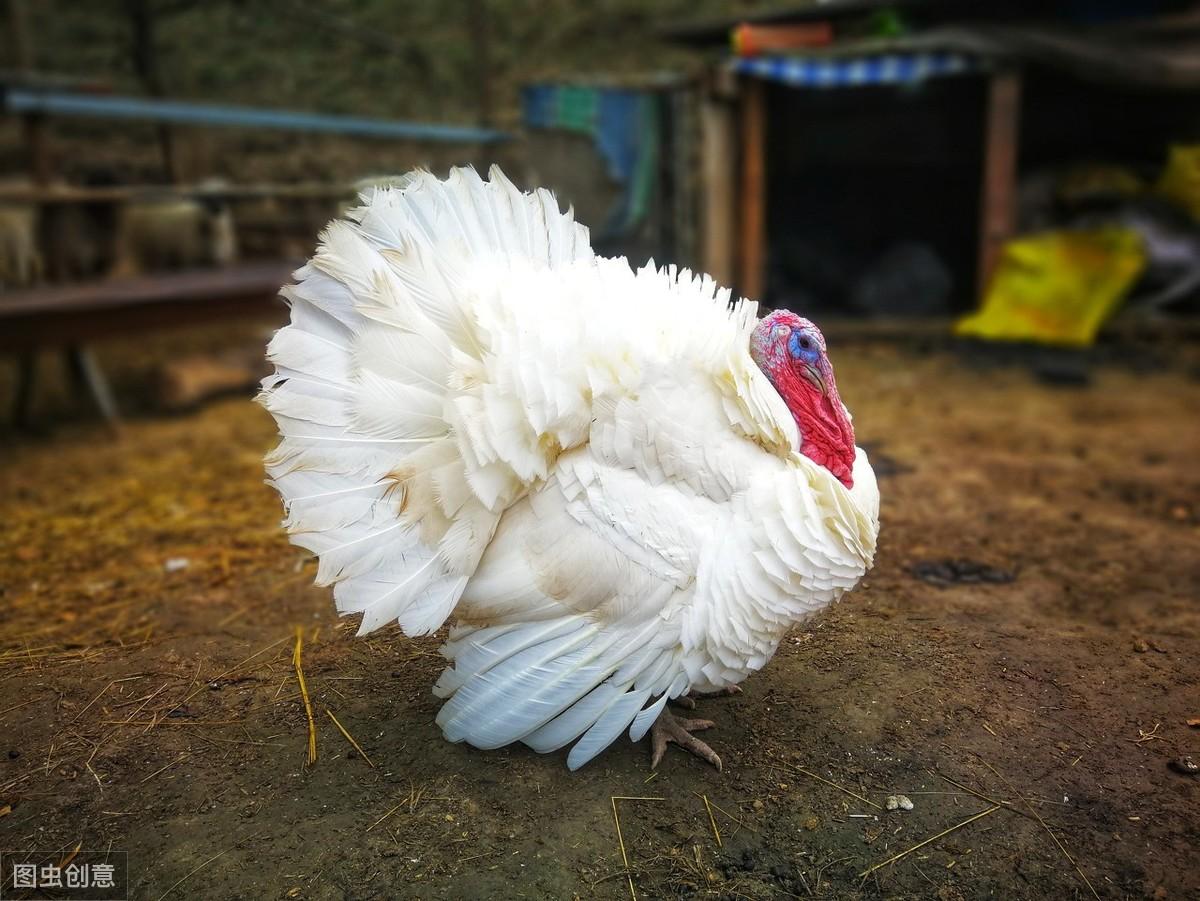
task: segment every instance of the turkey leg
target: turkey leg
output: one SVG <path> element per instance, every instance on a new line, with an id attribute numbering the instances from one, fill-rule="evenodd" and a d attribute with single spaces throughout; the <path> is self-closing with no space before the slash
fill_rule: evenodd
<path id="1" fill-rule="evenodd" d="M 713 765 L 719 771 L 723 770 L 721 759 L 707 744 L 693 736 L 690 732 L 706 730 L 715 724 L 709 720 L 676 718 L 668 709 L 664 709 L 651 728 L 652 750 L 652 769 L 656 768 L 664 754 L 668 743 L 674 743 Z M 740 687 L 735 685 L 718 691 L 705 693 L 694 692 L 672 699 L 670 703 L 687 710 L 695 710 L 697 698 L 728 696 L 742 693 Z"/>
<path id="2" fill-rule="evenodd" d="M 656 769 L 664 754 L 668 743 L 673 743 L 715 766 L 719 772 L 722 768 L 721 759 L 708 745 L 691 734 L 694 731 L 700 731 L 713 727 L 714 723 L 710 720 L 677 718 L 668 710 L 664 708 L 651 728 L 652 754 L 651 768 Z"/>

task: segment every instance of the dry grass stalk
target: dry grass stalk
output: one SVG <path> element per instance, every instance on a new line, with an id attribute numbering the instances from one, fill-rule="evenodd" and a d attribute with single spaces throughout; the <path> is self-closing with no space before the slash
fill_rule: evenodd
<path id="1" fill-rule="evenodd" d="M 1075 860 L 1032 805 L 1029 800 L 1015 790 L 1010 782 L 986 761 L 980 757 L 980 761 L 1000 779 L 1012 793 L 1020 797 L 1033 816 L 1052 839 L 1066 859 L 1069 861 L 1084 883 L 1089 889 L 1093 896 L 1099 901 L 1099 895 Z"/>
<path id="2" fill-rule="evenodd" d="M 317 748 L 315 723 L 310 699 L 304 677 L 301 660 L 303 637 L 301 628 L 296 626 L 296 641 L 293 656 L 293 662 L 300 688 L 306 714 L 308 739 L 307 744 L 307 764 L 311 766 L 317 761 Z"/>
<path id="3" fill-rule="evenodd" d="M 1126 740 L 1139 745 L 1160 738 L 1158 733 L 1162 723 L 1156 723 L 1154 727 L 1148 732 L 1139 728 L 1139 737 L 1136 739 L 1128 739 Z"/>
<path id="4" fill-rule="evenodd" d="M 189 693 L 186 697 L 172 708 L 166 712 L 163 717 L 159 718 L 160 722 L 182 707 L 205 688 L 207 684 L 218 681 L 235 672 L 247 663 L 288 640 L 287 635 L 254 653 L 237 664 L 202 683 L 194 690 Z"/>
<path id="5" fill-rule="evenodd" d="M 90 761 L 85 763 L 85 766 L 88 771 L 93 777 L 99 788 L 101 795 L 104 793 L 103 784 L 99 776 L 91 765 Z"/>
<path id="6" fill-rule="evenodd" d="M 382 816 L 364 831 L 368 833 L 402 807 L 406 802 L 402 802 L 389 810 Z"/>
<path id="7" fill-rule="evenodd" d="M 344 727 L 328 707 L 325 711 L 337 728 L 349 742 L 358 753 L 368 764 L 371 768 L 375 768 L 374 764 L 366 753 L 359 744 Z"/>
<path id="8" fill-rule="evenodd" d="M 991 804 L 1000 806 L 1011 812 L 1029 819 L 1035 819 L 1025 811 L 1015 808 L 1009 800 L 996 799 L 950 777 L 939 771 L 929 770 L 930 773 L 961 789 L 965 792 Z"/>
<path id="9" fill-rule="evenodd" d="M 913 852 L 959 829 L 1000 809 L 1001 805 L 995 805 L 978 813 L 955 825 L 950 827 L 887 859 L 871 867 L 859 874 L 859 878 L 865 878 L 872 873 L 883 867 L 893 863 Z"/>
<path id="10" fill-rule="evenodd" d="M 218 859 L 236 848 L 241 844 L 250 842 L 261 833 L 257 833 L 246 840 L 235 844 L 202 862 L 174 883 L 155 900 L 160 901 L 165 898 L 180 885 L 192 876 Z"/>
<path id="11" fill-rule="evenodd" d="M 82 842 L 79 842 L 75 847 L 60 860 L 58 867 L 60 870 L 67 866 L 80 852 L 82 846 Z"/>
<path id="12" fill-rule="evenodd" d="M 140 781 L 139 784 L 143 784 L 171 767 L 176 765 L 189 757 L 190 753 L 182 753 L 178 758 L 170 762 L 152 773 Z"/>
<path id="13" fill-rule="evenodd" d="M 145 674 L 136 674 L 131 676 L 120 679 L 112 680 L 103 688 L 79 712 L 71 721 L 71 724 L 77 723 L 84 713 L 94 705 L 112 686 L 143 678 Z"/>
<path id="14" fill-rule="evenodd" d="M 619 847 L 632 901 L 637 901 L 637 896 L 629 866 L 628 858 L 620 824 L 617 801 L 663 801 L 664 799 L 660 797 L 611 796 L 611 803 Z"/>
<path id="15" fill-rule="evenodd" d="M 0 711 L 0 716 L 29 705 L 43 699 L 42 697 L 37 697 L 15 704 Z"/>
<path id="16" fill-rule="evenodd" d="M 830 786 L 879 810 L 885 809 L 881 805 L 850 790 L 840 785 L 807 770 L 792 764 L 785 764 L 787 768 L 816 780 Z"/>
<path id="17" fill-rule="evenodd" d="M 744 828 L 758 835 L 758 830 L 744 821 L 734 816 L 716 803 L 708 801 L 708 805 L 713 809 L 723 814 L 728 819 L 742 828 Z"/>
<path id="18" fill-rule="evenodd" d="M 102 725 L 141 726 L 148 728 L 157 726 L 180 727 L 199 727 L 233 725 L 243 725 L 245 720 L 184 720 L 174 719 L 166 720 L 159 718 L 148 720 L 104 720 L 98 722 Z"/>
<path id="19" fill-rule="evenodd" d="M 619 847 L 632 901 L 637 901 L 637 897 L 631 874 L 629 870 L 628 859 L 619 820 L 619 815 L 615 796 L 612 796 L 611 802 L 615 826 L 618 839 Z"/>
<path id="20" fill-rule="evenodd" d="M 94 743 L 86 762 L 90 764 L 101 748 L 117 735 L 122 727 L 141 724 L 133 721 L 150 702 L 169 687 L 170 681 L 164 683 L 159 689 L 147 696 L 135 710 L 124 720 L 116 723 L 116 728 L 111 730 Z M 49 762 L 50 754 L 47 756 L 47 771 L 49 771 Z M 151 727 L 155 724 L 155 720 L 150 720 Z M 54 746 L 52 745 L 50 750 L 52 755 Z"/>
<path id="21" fill-rule="evenodd" d="M 713 809 L 706 795 L 701 795 L 703 800 L 718 847 L 723 847 L 723 842 L 713 814 Z"/>

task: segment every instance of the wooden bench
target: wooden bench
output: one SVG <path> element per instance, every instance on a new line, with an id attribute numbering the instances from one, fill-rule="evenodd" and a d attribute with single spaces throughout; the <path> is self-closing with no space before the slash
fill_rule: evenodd
<path id="1" fill-rule="evenodd" d="M 87 347 L 95 340 L 115 336 L 126 336 L 147 330 L 226 321 L 232 319 L 282 317 L 282 307 L 277 295 L 280 287 L 289 282 L 299 263 L 274 261 L 104 281 L 58 285 L 0 294 L 0 352 L 18 353 L 20 360 L 14 417 L 17 424 L 28 424 L 34 388 L 36 350 L 48 347 L 62 348 L 72 377 L 88 392 L 104 418 L 115 425 L 119 415 L 106 380 Z"/>

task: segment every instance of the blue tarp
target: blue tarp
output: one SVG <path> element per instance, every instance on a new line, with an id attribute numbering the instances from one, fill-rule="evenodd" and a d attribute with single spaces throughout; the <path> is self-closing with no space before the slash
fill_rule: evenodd
<path id="1" fill-rule="evenodd" d="M 651 92 L 612 88 L 541 84 L 525 87 L 522 92 L 524 125 L 531 128 L 558 128 L 590 135 L 597 151 L 604 160 L 610 177 L 623 188 L 622 196 L 611 211 L 600 237 L 611 237 L 627 233 L 643 220 L 647 212 L 658 156 L 659 130 L 657 96 Z"/>

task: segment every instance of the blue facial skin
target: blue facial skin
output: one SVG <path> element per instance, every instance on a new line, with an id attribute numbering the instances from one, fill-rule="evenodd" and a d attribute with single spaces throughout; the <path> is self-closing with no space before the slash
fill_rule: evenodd
<path id="1" fill-rule="evenodd" d="M 789 352 L 793 358 L 815 366 L 820 358 L 820 352 L 815 343 L 807 333 L 796 329 L 790 336 L 788 343 Z M 809 346 L 802 346 L 802 342 Z"/>

